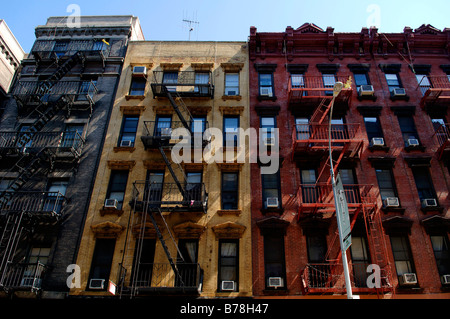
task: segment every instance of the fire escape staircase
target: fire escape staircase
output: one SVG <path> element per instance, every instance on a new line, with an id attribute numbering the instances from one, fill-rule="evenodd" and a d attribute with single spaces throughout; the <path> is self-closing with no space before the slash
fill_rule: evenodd
<path id="1" fill-rule="evenodd" d="M 156 232 L 158 240 L 160 241 L 177 282 L 182 288 L 185 284 L 177 266 L 176 261 L 184 263 L 184 259 L 173 236 L 170 228 L 166 222 L 163 213 L 159 207 L 149 207 L 149 205 L 144 204 L 143 213 L 140 230 L 141 234 L 141 238 L 138 242 L 133 270 L 134 274 L 133 278 L 137 277 L 136 275 L 139 271 L 139 267 L 142 248 L 142 240 L 144 237 L 144 230 L 148 216 Z M 185 199 L 188 194 L 186 188 L 187 180 L 185 172 L 180 164 L 169 160 L 166 151 L 172 149 L 169 144 L 170 136 L 165 137 L 161 137 L 157 143 L 157 147 L 178 189 Z M 190 124 L 193 119 L 191 113 L 178 93 L 169 91 L 164 84 L 161 88 L 180 120 L 184 128 L 190 132 L 191 130 Z M 165 240 L 170 240 L 176 248 L 178 254 L 176 260 L 171 254 Z M 157 217 L 162 220 L 164 227 L 170 238 L 164 238 L 163 232 L 157 222 Z M 132 298 L 137 293 L 136 286 L 136 282 L 131 282 L 130 293 Z M 149 201 L 150 198 L 144 199 L 144 203 Z M 147 192 L 148 196 L 150 196 L 150 192 Z"/>

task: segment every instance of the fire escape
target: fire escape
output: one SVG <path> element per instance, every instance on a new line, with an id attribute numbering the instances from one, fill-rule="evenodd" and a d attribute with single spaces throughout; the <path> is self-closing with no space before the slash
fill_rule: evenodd
<path id="1" fill-rule="evenodd" d="M 50 69 L 54 72 L 44 80 L 32 81 L 19 80 L 13 90 L 12 94 L 16 101 L 19 116 L 27 120 L 28 126 L 16 131 L 0 132 L 0 159 L 2 167 L 8 170 L 6 176 L 14 178 L 2 177 L 1 182 L 5 187 L 0 193 L 0 216 L 1 226 L 0 249 L 0 289 L 7 291 L 24 290 L 39 291 L 46 271 L 49 267 L 41 262 L 24 264 L 16 253 L 22 242 L 40 229 L 44 231 L 45 227 L 55 227 L 61 219 L 67 199 L 61 192 L 24 190 L 28 181 L 38 174 L 45 174 L 57 168 L 74 169 L 79 162 L 85 142 L 83 138 L 78 132 L 66 131 L 45 131 L 44 127 L 61 111 L 65 111 L 67 116 L 74 111 L 87 112 L 91 116 L 95 102 L 94 100 L 97 90 L 93 82 L 61 81 L 63 77 L 76 67 L 99 58 L 104 59 L 103 50 L 92 50 L 93 41 L 83 41 L 83 45 L 77 49 L 73 43 L 72 47 L 73 53 L 57 53 L 53 51 L 42 51 L 42 43 L 55 45 L 55 41 L 37 41 L 32 51 L 32 55 L 38 68 Z M 92 45 L 87 49 L 86 44 Z"/>
<path id="2" fill-rule="evenodd" d="M 418 83 L 416 90 L 420 90 L 422 97 L 420 104 L 421 107 L 431 114 L 442 113 L 442 110 L 446 110 L 450 103 L 450 75 L 444 76 L 427 76 L 423 75 Z M 435 132 L 433 136 L 437 140 L 439 147 L 437 151 L 439 160 L 448 160 L 450 153 L 450 124 L 442 120 L 440 121 L 433 122 Z"/>
<path id="3" fill-rule="evenodd" d="M 182 129 L 191 137 L 190 146 L 204 148 L 203 132 L 207 125 L 206 121 L 201 124 L 201 131 L 195 130 L 196 123 L 182 98 L 213 98 L 213 85 L 209 83 L 196 83 L 194 79 L 194 72 L 179 72 L 177 81 L 170 80 L 170 84 L 163 80 L 161 72 L 155 71 L 151 87 L 155 98 L 167 99 L 170 103 L 179 120 L 168 123 L 163 123 L 156 121 L 146 121 L 144 135 L 140 138 L 146 150 L 159 152 L 174 182 L 169 183 L 155 180 L 135 181 L 133 196 L 130 205 L 136 216 L 130 223 L 138 231 L 136 249 L 126 257 L 133 257 L 133 264 L 131 278 L 129 285 L 125 284 L 126 269 L 122 264 L 119 281 L 122 295 L 130 295 L 131 298 L 137 295 L 157 293 L 198 295 L 201 291 L 203 282 L 203 271 L 198 263 L 190 264 L 186 262 L 166 221 L 167 214 L 180 213 L 187 213 L 191 214 L 207 212 L 208 196 L 204 184 L 197 181 L 190 181 L 182 165 L 169 155 L 175 144 L 180 142 L 179 137 L 173 130 Z M 167 257 L 168 264 L 144 263 L 142 256 L 142 247 L 145 234 L 149 227 L 153 227 Z M 173 257 L 166 241 L 171 242 L 177 252 L 177 257 Z"/>
<path id="4" fill-rule="evenodd" d="M 299 161 L 303 158 L 307 158 L 318 163 L 316 180 L 301 181 L 297 194 L 299 209 L 298 220 L 305 220 L 311 219 L 334 220 L 336 211 L 331 180 L 329 146 L 329 131 L 331 127 L 331 154 L 336 178 L 343 160 L 351 161 L 359 158 L 363 147 L 363 140 L 359 137 L 360 129 L 359 124 L 330 123 L 331 97 L 329 93 L 330 88 L 320 83 L 308 80 L 306 76 L 301 86 L 294 87 L 290 84 L 290 107 L 295 113 L 295 108 L 299 106 L 317 105 L 307 123 L 297 123 L 293 131 L 293 159 Z M 371 185 L 350 185 L 344 183 L 344 189 L 351 219 L 351 228 L 353 229 L 358 220 L 364 224 L 370 248 L 370 260 L 381 267 L 382 283 L 380 289 L 372 289 L 366 288 L 366 279 L 368 275 L 366 271 L 367 263 L 350 262 L 350 268 L 352 284 L 356 292 L 381 294 L 391 290 L 390 268 L 388 260 L 385 241 L 376 196 Z M 308 263 L 301 273 L 304 294 L 315 294 L 345 293 L 342 259 L 337 229 L 322 263 Z M 352 93 L 351 78 L 347 77 L 342 77 L 344 88 L 336 98 L 334 108 L 340 111 L 348 109 Z"/>

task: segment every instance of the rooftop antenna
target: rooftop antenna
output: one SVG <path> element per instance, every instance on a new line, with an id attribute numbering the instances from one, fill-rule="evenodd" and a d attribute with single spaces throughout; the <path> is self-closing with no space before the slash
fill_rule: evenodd
<path id="1" fill-rule="evenodd" d="M 199 24 L 199 22 L 194 20 L 186 19 L 181 20 L 183 21 L 183 22 L 188 24 L 189 32 L 189 42 L 191 39 L 191 32 L 195 30 L 194 29 L 193 25 Z"/>

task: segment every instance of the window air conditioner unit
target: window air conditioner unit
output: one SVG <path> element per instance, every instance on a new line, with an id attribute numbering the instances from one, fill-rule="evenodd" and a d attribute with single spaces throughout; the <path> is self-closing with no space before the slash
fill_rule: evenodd
<path id="1" fill-rule="evenodd" d="M 133 68 L 133 76 L 146 76 L 147 74 L 147 68 L 144 66 L 136 66 L 134 67 Z"/>
<path id="2" fill-rule="evenodd" d="M 221 290 L 224 291 L 234 291 L 235 289 L 235 282 L 233 281 L 222 281 L 221 284 Z"/>
<path id="3" fill-rule="evenodd" d="M 161 137 L 171 137 L 172 131 L 172 129 L 170 128 L 161 128 L 160 133 Z"/>
<path id="4" fill-rule="evenodd" d="M 132 141 L 130 140 L 122 140 L 120 144 L 121 147 L 131 147 L 132 145 Z"/>
<path id="5" fill-rule="evenodd" d="M 407 141 L 408 146 L 414 146 L 412 147 L 419 146 L 419 141 L 416 139 L 408 139 L 408 143 Z"/>
<path id="6" fill-rule="evenodd" d="M 384 138 L 380 138 L 376 137 L 378 138 L 372 138 L 372 146 L 383 146 L 385 145 L 384 140 Z"/>
<path id="7" fill-rule="evenodd" d="M 417 281 L 417 277 L 415 273 L 406 273 L 399 277 L 400 286 L 401 285 L 414 285 L 418 283 Z"/>
<path id="8" fill-rule="evenodd" d="M 403 88 L 397 88 L 393 90 L 393 96 L 406 96 L 406 90 Z"/>
<path id="9" fill-rule="evenodd" d="M 104 205 L 105 208 L 112 208 L 117 209 L 118 205 L 118 201 L 115 199 L 106 199 Z"/>
<path id="10" fill-rule="evenodd" d="M 396 197 L 389 197 L 385 199 L 385 206 L 388 207 L 398 207 L 400 206 L 399 199 Z"/>
<path id="11" fill-rule="evenodd" d="M 91 279 L 89 282 L 89 289 L 102 290 L 104 289 L 105 280 L 103 279 Z"/>
<path id="12" fill-rule="evenodd" d="M 374 94 L 374 89 L 372 85 L 361 85 L 359 88 L 359 92 L 360 96 L 373 96 Z"/>
<path id="13" fill-rule="evenodd" d="M 441 275 L 442 284 L 445 285 L 450 285 L 450 275 L 443 275 L 442 277 Z"/>
<path id="14" fill-rule="evenodd" d="M 436 199 L 424 199 L 422 202 L 422 206 L 423 208 L 432 207 L 437 207 L 437 203 Z"/>
<path id="15" fill-rule="evenodd" d="M 272 89 L 270 88 L 261 88 L 260 93 L 261 96 L 272 97 Z"/>
<path id="16" fill-rule="evenodd" d="M 269 277 L 268 280 L 268 287 L 274 288 L 278 288 L 283 287 L 283 279 L 280 277 Z"/>
<path id="17" fill-rule="evenodd" d="M 278 208 L 279 204 L 278 202 L 278 198 L 276 197 L 268 197 L 266 200 L 266 204 L 267 208 Z"/>
<path id="18" fill-rule="evenodd" d="M 264 138 L 264 145 L 267 146 L 274 146 L 275 144 L 275 138 L 273 137 L 269 138 Z"/>

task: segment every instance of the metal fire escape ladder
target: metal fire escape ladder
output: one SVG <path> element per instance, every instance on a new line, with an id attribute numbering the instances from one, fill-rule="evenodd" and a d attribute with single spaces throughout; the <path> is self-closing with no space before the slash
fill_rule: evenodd
<path id="1" fill-rule="evenodd" d="M 0 288 L 4 283 L 5 277 L 7 274 L 6 269 L 8 265 L 13 262 L 12 258 L 14 257 L 16 248 L 24 228 L 22 225 L 22 221 L 24 213 L 22 210 L 20 214 L 9 214 L 6 218 L 6 223 L 5 223 L 0 241 L 0 252 L 1 256 L 0 271 L 1 276 L 0 279 Z"/>
<path id="2" fill-rule="evenodd" d="M 8 198 L 9 191 L 17 191 L 39 170 L 42 159 L 42 155 L 45 155 L 45 148 L 40 150 L 37 154 L 30 155 L 26 151 L 26 146 L 33 138 L 34 133 L 40 131 L 56 114 L 66 103 L 65 98 L 60 99 L 55 103 L 46 103 L 47 96 L 51 91 L 52 87 L 59 81 L 76 65 L 85 58 L 81 52 L 77 52 L 66 61 L 46 80 L 41 82 L 36 89 L 35 93 L 39 96 L 39 104 L 35 109 L 39 116 L 37 120 L 31 125 L 26 134 L 21 135 L 20 140 L 17 141 L 17 146 L 21 148 L 21 156 L 14 165 L 11 171 L 19 171 L 19 176 L 15 178 L 7 189 L 0 194 L 0 202 L 4 203 Z M 31 160 L 28 159 L 32 156 Z"/>

